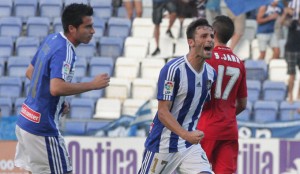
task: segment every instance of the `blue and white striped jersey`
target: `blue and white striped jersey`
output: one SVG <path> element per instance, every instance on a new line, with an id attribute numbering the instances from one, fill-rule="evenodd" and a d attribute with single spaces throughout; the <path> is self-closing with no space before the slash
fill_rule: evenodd
<path id="1" fill-rule="evenodd" d="M 22 106 L 17 123 L 21 128 L 33 134 L 43 136 L 56 136 L 59 134 L 58 127 L 59 118 L 63 109 L 64 97 L 56 96 L 57 97 L 50 95 L 50 80 L 54 78 L 59 78 L 71 83 L 74 73 L 75 67 L 74 63 L 76 58 L 74 45 L 65 37 L 63 33 L 56 33 L 48 36 L 40 46 L 31 63 L 34 67 L 34 69 L 30 84 L 30 88 L 27 97 Z"/>
<path id="2" fill-rule="evenodd" d="M 194 70 L 188 61 L 186 56 L 183 56 L 170 61 L 162 68 L 158 82 L 158 89 L 157 100 L 165 100 L 172 101 L 172 105 L 170 111 L 173 116 L 179 123 L 182 127 L 189 131 L 195 130 L 201 110 L 205 101 L 210 98 L 210 89 L 217 76 L 216 72 L 208 63 L 204 63 L 202 71 L 199 73 Z M 156 113 L 149 136 L 147 138 L 145 144 L 146 149 L 153 152 L 166 153 L 176 152 L 181 151 L 191 146 L 191 144 L 172 132 L 163 125 L 158 118 L 158 114 Z"/>

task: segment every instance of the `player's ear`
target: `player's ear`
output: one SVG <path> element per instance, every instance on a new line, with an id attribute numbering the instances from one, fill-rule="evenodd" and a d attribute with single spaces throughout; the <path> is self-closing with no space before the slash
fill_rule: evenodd
<path id="1" fill-rule="evenodd" d="M 190 47 L 194 47 L 195 43 L 194 39 L 188 39 L 188 43 Z"/>

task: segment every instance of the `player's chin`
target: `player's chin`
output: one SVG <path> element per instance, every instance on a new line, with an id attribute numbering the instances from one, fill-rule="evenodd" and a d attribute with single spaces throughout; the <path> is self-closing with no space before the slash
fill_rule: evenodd
<path id="1" fill-rule="evenodd" d="M 82 41 L 82 43 L 87 44 L 91 41 L 92 37 L 89 37 L 85 39 Z"/>
<path id="2" fill-rule="evenodd" d="M 204 57 L 206 59 L 210 59 L 212 56 L 212 51 L 205 51 L 204 54 L 203 58 Z"/>

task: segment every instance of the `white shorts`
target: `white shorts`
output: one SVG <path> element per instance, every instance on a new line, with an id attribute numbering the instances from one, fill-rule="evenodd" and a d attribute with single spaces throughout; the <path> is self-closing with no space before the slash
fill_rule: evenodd
<path id="1" fill-rule="evenodd" d="M 146 150 L 144 151 L 142 165 L 139 171 L 139 174 L 156 174 L 165 173 L 170 174 L 174 172 L 188 174 L 197 174 L 201 172 L 205 172 L 208 174 L 213 174 L 212 170 L 207 157 L 204 151 L 199 144 L 197 145 L 193 145 L 187 149 L 183 151 L 174 153 L 156 153 Z"/>
<path id="2" fill-rule="evenodd" d="M 277 36 L 276 33 L 259 33 L 256 35 L 258 40 L 259 46 L 259 50 L 262 51 L 266 51 L 268 45 L 272 48 L 278 48 L 279 46 L 279 41 Z"/>
<path id="3" fill-rule="evenodd" d="M 16 149 L 15 160 L 15 166 L 19 167 L 32 172 L 32 174 L 48 174 L 52 173 L 59 174 L 63 174 L 71 172 L 72 168 L 69 155 L 66 150 L 65 144 L 62 136 L 54 137 L 47 137 L 34 135 L 25 131 L 18 126 L 16 126 L 16 134 L 18 141 Z"/>

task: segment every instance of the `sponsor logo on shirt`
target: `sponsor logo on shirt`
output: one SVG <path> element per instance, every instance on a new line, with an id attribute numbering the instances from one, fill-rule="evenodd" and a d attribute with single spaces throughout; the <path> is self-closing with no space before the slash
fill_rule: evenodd
<path id="1" fill-rule="evenodd" d="M 167 95 L 171 96 L 173 93 L 174 86 L 174 82 L 172 81 L 165 81 L 164 86 L 163 94 L 166 95 Z"/>
<path id="2" fill-rule="evenodd" d="M 41 114 L 40 113 L 35 111 L 30 108 L 25 104 L 23 104 L 21 110 L 20 114 L 24 117 L 30 121 L 34 122 L 35 123 L 39 123 L 40 121 Z"/>

